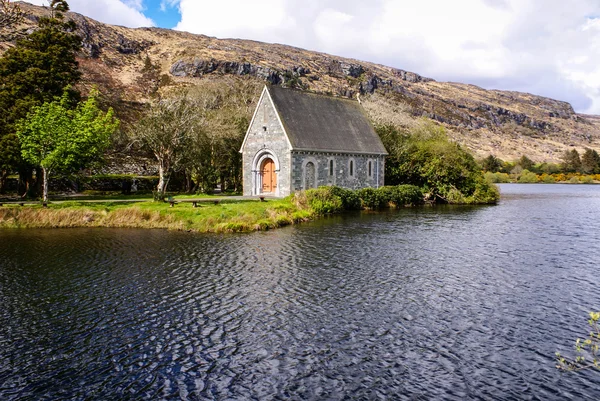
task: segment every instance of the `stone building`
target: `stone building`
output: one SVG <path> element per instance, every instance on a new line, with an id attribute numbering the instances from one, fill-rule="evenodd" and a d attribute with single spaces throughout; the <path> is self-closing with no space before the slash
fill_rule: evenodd
<path id="1" fill-rule="evenodd" d="M 264 88 L 240 151 L 243 156 L 243 191 L 245 196 L 260 195 L 283 197 L 296 191 L 328 185 L 334 185 L 351 189 L 382 186 L 384 182 L 384 165 L 387 152 L 358 101 L 333 97 L 274 86 Z"/>

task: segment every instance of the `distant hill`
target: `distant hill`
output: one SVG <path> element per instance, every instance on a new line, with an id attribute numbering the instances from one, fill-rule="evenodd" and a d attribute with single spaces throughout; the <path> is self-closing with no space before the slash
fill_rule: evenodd
<path id="1" fill-rule="evenodd" d="M 85 46 L 80 58 L 80 67 L 83 72 L 83 89 L 96 84 L 126 121 L 135 119 L 131 111 L 156 94 L 178 85 L 193 85 L 203 80 L 224 80 L 234 76 L 248 76 L 261 81 L 302 88 L 308 90 L 359 99 L 373 120 L 379 123 L 390 123 L 410 127 L 423 116 L 445 125 L 453 138 L 481 157 L 492 154 L 505 160 L 514 160 L 525 154 L 535 161 L 557 162 L 565 149 L 590 147 L 600 152 L 600 117 L 577 114 L 568 103 L 526 93 L 483 89 L 473 85 L 437 81 L 412 72 L 367 62 L 344 58 L 284 45 L 234 39 L 222 39 L 157 28 L 142 28 L 134 29 L 104 24 L 76 13 L 67 13 L 68 17 L 76 21 Z M 18 3 L 27 14 L 27 20 L 16 29 L 0 31 L 0 54 L 17 40 L 35 28 L 37 18 L 47 12 L 46 8 Z"/>

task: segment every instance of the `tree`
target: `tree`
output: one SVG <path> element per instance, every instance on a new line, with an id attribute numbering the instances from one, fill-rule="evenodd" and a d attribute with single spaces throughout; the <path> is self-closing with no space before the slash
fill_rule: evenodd
<path id="1" fill-rule="evenodd" d="M 78 105 L 74 110 L 70 108 L 70 93 L 66 89 L 62 97 L 52 102 L 47 102 L 33 108 L 26 118 L 17 124 L 17 135 L 21 145 L 21 154 L 24 160 L 42 168 L 43 176 L 43 202 L 48 201 L 48 185 L 50 175 L 55 171 L 65 171 L 82 168 L 99 157 L 109 145 L 110 137 L 118 128 L 119 122 L 114 118 L 112 108 L 106 114 L 97 108 L 97 92 L 93 91 L 87 101 Z"/>
<path id="2" fill-rule="evenodd" d="M 499 172 L 503 165 L 503 161 L 493 155 L 490 154 L 490 155 L 481 161 L 481 166 L 483 170 L 487 172 L 488 171 L 494 173 Z"/>
<path id="3" fill-rule="evenodd" d="M 590 312 L 588 323 L 592 329 L 587 339 L 577 339 L 575 345 L 576 353 L 578 354 L 575 358 L 563 357 L 560 353 L 556 353 L 557 362 L 558 362 L 557 368 L 568 371 L 576 371 L 593 368 L 600 370 L 600 358 L 599 354 L 600 348 L 600 328 L 599 324 L 600 318 L 600 312 Z"/>
<path id="4" fill-rule="evenodd" d="M 34 106 L 39 106 L 45 102 L 51 102 L 62 95 L 66 87 L 70 87 L 69 91 L 70 102 L 74 106 L 79 100 L 79 92 L 69 86 L 77 82 L 80 78 L 76 56 L 81 47 L 81 38 L 74 33 L 76 27 L 73 21 L 63 21 L 63 12 L 68 11 L 68 4 L 63 0 L 50 1 L 51 17 L 43 17 L 39 19 L 38 28 L 24 39 L 18 40 L 14 47 L 6 51 L 0 59 L 0 111 L 0 139 L 12 147 L 19 146 L 15 134 L 17 121 L 24 119 Z M 31 167 L 24 165 L 24 160 L 12 160 L 13 164 L 6 167 L 13 171 L 20 170 L 24 176 L 30 176 Z"/>
<path id="5" fill-rule="evenodd" d="M 588 174 L 596 174 L 600 173 L 600 156 L 597 151 L 587 148 L 586 148 L 584 153 L 581 157 L 581 169 L 583 173 Z"/>
<path id="6" fill-rule="evenodd" d="M 392 126 L 377 127 L 377 131 L 389 154 L 386 163 L 386 185 L 410 184 L 425 188 L 433 199 L 454 203 L 486 203 L 495 202 L 499 196 L 496 187 L 486 182 L 480 169 L 473 156 L 457 144 L 449 140 L 443 127 L 438 126 L 431 122 L 425 121 L 415 128 L 408 132 L 404 132 Z"/>
<path id="7" fill-rule="evenodd" d="M 10 27 L 19 23 L 23 18 L 23 14 L 19 6 L 14 4 L 10 4 L 10 0 L 0 0 L 0 29 Z"/>
<path id="8" fill-rule="evenodd" d="M 520 167 L 524 170 L 533 171 L 534 169 L 534 163 L 531 159 L 524 155 L 517 161 L 517 163 L 516 164 L 522 166 Z"/>
<path id="9" fill-rule="evenodd" d="M 562 165 L 563 172 L 579 172 L 581 169 L 581 161 L 579 153 L 576 149 L 571 149 L 573 150 L 568 150 L 563 153 L 561 167 Z"/>
<path id="10" fill-rule="evenodd" d="M 182 93 L 170 98 L 163 99 L 152 103 L 149 109 L 143 117 L 135 126 L 131 132 L 133 142 L 139 142 L 152 152 L 158 163 L 159 179 L 156 196 L 156 200 L 164 200 L 169 180 L 173 171 L 178 170 L 196 139 L 197 132 L 196 119 L 196 108 L 186 93 Z"/>
<path id="11" fill-rule="evenodd" d="M 20 158 L 20 150 L 18 140 L 15 134 L 10 134 L 0 138 L 0 193 L 4 192 L 5 185 L 7 177 L 12 171 L 15 165 L 19 164 Z"/>

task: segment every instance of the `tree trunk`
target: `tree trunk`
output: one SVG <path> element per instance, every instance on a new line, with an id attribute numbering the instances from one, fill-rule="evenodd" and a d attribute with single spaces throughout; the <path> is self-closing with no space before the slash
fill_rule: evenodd
<path id="1" fill-rule="evenodd" d="M 6 171 L 1 171 L 0 174 L 0 194 L 3 194 L 5 190 L 5 186 L 8 175 L 8 172 Z"/>
<path id="2" fill-rule="evenodd" d="M 49 176 L 50 170 L 43 167 L 42 166 L 43 182 L 43 195 L 42 199 L 44 203 L 48 202 L 48 194 L 49 180 Z"/>
<path id="3" fill-rule="evenodd" d="M 159 181 L 157 187 L 157 194 L 156 196 L 157 200 L 164 200 L 167 187 L 170 176 L 169 172 L 169 168 L 162 163 L 159 163 Z"/>

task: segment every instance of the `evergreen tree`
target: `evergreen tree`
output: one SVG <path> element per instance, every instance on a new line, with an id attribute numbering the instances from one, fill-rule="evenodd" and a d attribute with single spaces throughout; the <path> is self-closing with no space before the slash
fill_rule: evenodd
<path id="1" fill-rule="evenodd" d="M 564 172 L 568 173 L 569 172 L 577 172 L 581 171 L 582 166 L 580 157 L 579 152 L 575 149 L 565 151 L 562 157 L 562 161 L 561 166 Z"/>
<path id="2" fill-rule="evenodd" d="M 494 173 L 500 171 L 504 163 L 498 158 L 493 155 L 490 154 L 489 156 L 485 158 L 480 162 L 481 164 L 482 169 L 487 172 L 491 172 Z"/>
<path id="3" fill-rule="evenodd" d="M 51 16 L 39 18 L 38 29 L 17 42 L 16 46 L 6 51 L 0 59 L 0 114 L 0 141 L 8 145 L 0 148 L 0 160 L 14 160 L 12 149 L 15 147 L 16 136 L 14 136 L 17 122 L 26 117 L 33 107 L 49 102 L 63 94 L 64 89 L 77 82 L 80 78 L 76 56 L 81 47 L 81 38 L 74 33 L 76 27 L 73 21 L 64 21 L 63 13 L 69 10 L 67 2 L 63 0 L 52 0 L 50 4 Z M 31 167 L 22 166 L 24 161 L 20 160 L 11 166 L 3 166 L 13 171 L 19 170 L 22 177 L 31 176 Z M 79 93 L 73 89 L 69 89 L 68 96 L 73 107 L 79 100 Z"/>
<path id="4" fill-rule="evenodd" d="M 600 156 L 597 151 L 587 148 L 581 158 L 581 169 L 583 173 L 590 174 L 600 174 Z"/>
<path id="5" fill-rule="evenodd" d="M 518 162 L 516 164 L 520 165 L 523 170 L 533 171 L 534 169 L 534 163 L 531 159 L 524 155 L 518 160 Z"/>

